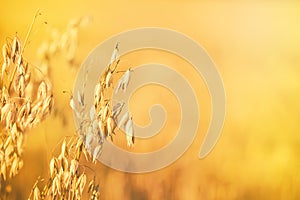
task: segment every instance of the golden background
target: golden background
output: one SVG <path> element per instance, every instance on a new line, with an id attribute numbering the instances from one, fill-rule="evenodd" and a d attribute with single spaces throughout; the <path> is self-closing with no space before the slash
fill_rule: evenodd
<path id="1" fill-rule="evenodd" d="M 119 172 L 104 166 L 100 163 L 91 166 L 96 170 L 97 177 L 100 182 L 102 199 L 225 199 L 300 199 L 300 178 L 299 174 L 300 162 L 299 156 L 300 150 L 299 122 L 300 108 L 299 99 L 300 80 L 300 1 L 198 1 L 194 0 L 138 1 L 29 1 L 2 1 L 0 5 L 0 44 L 4 44 L 6 36 L 14 36 L 16 31 L 23 41 L 33 16 L 39 8 L 42 14 L 38 19 L 30 39 L 31 43 L 26 47 L 25 54 L 29 61 L 38 65 L 37 50 L 41 43 L 49 39 L 46 30 L 48 26 L 63 30 L 71 19 L 89 15 L 92 19 L 91 23 L 79 30 L 79 43 L 75 58 L 80 64 L 95 46 L 109 37 L 120 32 L 140 27 L 152 26 L 173 29 L 191 37 L 204 47 L 216 64 L 223 79 L 227 98 L 227 114 L 222 135 L 216 146 L 209 156 L 202 160 L 198 159 L 199 148 L 207 129 L 210 117 L 210 101 L 208 93 L 200 76 L 192 75 L 193 70 L 183 66 L 187 65 L 176 58 L 171 59 L 156 52 L 138 52 L 132 55 L 127 55 L 133 65 L 139 64 L 151 58 L 174 65 L 190 81 L 201 104 L 201 120 L 196 139 L 186 153 L 172 165 L 157 172 L 136 175 Z M 26 199 L 37 177 L 47 177 L 49 160 L 55 152 L 56 146 L 65 136 L 73 134 L 75 130 L 71 111 L 68 105 L 69 96 L 61 92 L 72 89 L 78 69 L 65 67 L 66 63 L 57 61 L 52 68 L 53 84 L 57 112 L 28 134 L 24 156 L 24 167 L 12 182 L 14 195 L 20 199 Z M 158 94 L 156 98 L 142 98 L 147 92 L 136 93 L 131 102 L 134 115 L 139 115 L 138 106 L 134 102 L 140 99 L 145 99 L 144 106 L 170 98 L 172 102 L 162 102 L 166 107 L 169 117 L 161 135 L 149 141 L 136 141 L 136 151 L 145 151 L 158 148 L 167 143 L 178 126 L 180 114 L 178 104 L 168 92 L 150 86 L 144 91 L 155 90 Z M 138 123 L 144 123 L 149 120 L 145 114 L 138 117 Z M 123 135 L 117 135 L 117 143 L 126 148 L 120 139 Z"/>

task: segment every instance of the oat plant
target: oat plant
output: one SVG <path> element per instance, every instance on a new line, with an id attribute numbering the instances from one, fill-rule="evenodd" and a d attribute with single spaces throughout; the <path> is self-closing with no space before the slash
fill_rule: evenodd
<path id="1" fill-rule="evenodd" d="M 18 174 L 23 165 L 22 154 L 23 152 L 25 135 L 29 129 L 37 125 L 49 115 L 53 106 L 53 97 L 50 83 L 43 77 L 45 79 L 37 79 L 31 77 L 32 71 L 36 69 L 24 58 L 23 54 L 31 31 L 35 20 L 39 13 L 34 18 L 23 45 L 17 34 L 12 38 L 7 38 L 2 48 L 2 58 L 3 58 L 0 75 L 0 195 L 1 199 L 6 199 L 10 188 L 9 180 Z"/>
<path id="2" fill-rule="evenodd" d="M 119 102 L 113 106 L 112 97 L 113 90 L 112 90 L 114 83 L 113 79 L 116 73 L 123 72 L 116 70 L 120 62 L 119 49 L 119 44 L 117 43 L 114 49 L 109 63 L 100 77 L 94 89 L 94 104 L 89 109 L 84 101 L 84 91 L 87 79 L 88 70 L 86 70 L 82 91 L 79 90 L 76 98 L 72 97 L 70 101 L 70 105 L 76 116 L 80 121 L 79 130 L 79 134 L 83 141 L 86 149 L 90 152 L 94 163 L 101 154 L 101 150 L 103 143 L 110 139 L 112 142 L 114 137 L 116 128 L 125 128 L 126 137 L 128 146 L 132 147 L 134 143 L 134 138 L 133 123 L 131 115 L 127 110 L 123 116 L 119 116 L 122 111 L 126 106 L 124 102 Z M 128 69 L 118 81 L 117 86 L 115 91 L 116 93 L 122 90 L 125 92 L 130 80 L 130 74 L 132 70 Z M 89 113 L 88 117 L 83 113 Z"/>
<path id="3" fill-rule="evenodd" d="M 84 191 L 88 192 L 87 196 L 92 200 L 100 198 L 100 191 L 99 184 L 96 184 L 96 175 L 91 179 L 87 186 L 88 178 L 87 171 L 92 170 L 92 166 L 87 166 L 80 161 L 81 156 L 84 155 L 89 164 L 96 163 L 101 154 L 101 150 L 104 142 L 108 140 L 113 140 L 113 136 L 116 128 L 124 126 L 127 134 L 126 138 L 128 146 L 132 147 L 134 142 L 133 129 L 133 122 L 128 111 L 123 115 L 118 123 L 118 118 L 121 112 L 124 107 L 124 103 L 120 102 L 112 107 L 112 92 L 108 89 L 113 86 L 113 78 L 114 74 L 122 71 L 116 71 L 120 60 L 118 54 L 118 43 L 113 52 L 111 60 L 95 87 L 94 96 L 94 104 L 89 108 L 85 101 L 84 92 L 88 74 L 88 70 L 86 70 L 85 77 L 81 90 L 76 94 L 71 95 L 70 102 L 70 106 L 73 111 L 80 122 L 77 134 L 68 139 L 65 139 L 61 146 L 61 153 L 57 156 L 53 156 L 49 165 L 49 178 L 45 179 L 38 179 L 32 189 L 29 199 L 37 200 L 44 199 L 81 199 L 85 197 Z M 130 77 L 130 69 L 118 80 L 118 90 L 126 91 Z"/>

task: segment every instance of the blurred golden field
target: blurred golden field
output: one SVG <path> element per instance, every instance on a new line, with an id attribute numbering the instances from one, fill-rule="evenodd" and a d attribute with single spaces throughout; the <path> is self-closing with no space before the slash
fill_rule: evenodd
<path id="1" fill-rule="evenodd" d="M 298 171 L 300 167 L 300 139 L 299 130 L 300 106 L 299 102 L 300 94 L 300 1 L 202 1 L 198 0 L 134 1 L 48 1 L 1 1 L 0 8 L 0 45 L 4 43 L 6 37 L 15 35 L 15 31 L 24 40 L 33 16 L 39 8 L 42 15 L 38 18 L 30 38 L 30 44 L 26 47 L 25 56 L 32 64 L 39 65 L 37 50 L 43 41 L 49 41 L 49 27 L 55 27 L 62 32 L 71 19 L 89 16 L 92 20 L 88 25 L 79 29 L 78 47 L 76 51 L 76 61 L 79 66 L 88 55 L 99 43 L 118 33 L 135 28 L 152 26 L 173 29 L 189 36 L 203 46 L 216 64 L 223 80 L 227 98 L 227 113 L 222 136 L 213 150 L 206 159 L 198 160 L 198 153 L 209 124 L 210 114 L 210 96 L 200 76 L 193 75 L 193 69 L 181 60 L 173 56 L 153 51 L 137 52 L 126 56 L 133 66 L 149 61 L 163 62 L 175 67 L 189 80 L 193 87 L 200 104 L 201 118 L 196 139 L 186 153 L 172 165 L 156 172 L 144 174 L 129 174 L 113 170 L 100 163 L 90 166 L 95 170 L 101 189 L 101 199 L 111 200 L 118 199 L 181 199 L 202 199 L 206 200 L 217 199 L 300 199 L 300 177 Z M 69 96 L 62 92 L 72 90 L 79 67 L 70 68 L 63 59 L 57 59 L 52 64 L 51 70 L 56 109 L 49 118 L 27 135 L 24 157 L 24 166 L 20 173 L 12 181 L 12 192 L 17 199 L 27 199 L 34 183 L 39 176 L 44 177 L 48 176 L 48 164 L 51 157 L 56 153 L 57 145 L 64 137 L 75 133 L 72 113 L 69 107 Z M 135 94 L 131 100 L 133 115 L 139 116 L 136 122 L 142 124 L 148 123 L 145 107 L 158 102 L 166 106 L 168 116 L 166 125 L 161 134 L 148 141 L 137 141 L 134 151 L 141 152 L 156 149 L 167 143 L 177 130 L 180 115 L 178 103 L 169 92 L 159 88 L 149 86 Z M 116 135 L 116 144 L 126 149 L 122 135 Z M 147 97 L 150 91 L 154 91 L 156 96 L 152 98 Z M 130 67 L 123 63 L 122 68 Z"/>

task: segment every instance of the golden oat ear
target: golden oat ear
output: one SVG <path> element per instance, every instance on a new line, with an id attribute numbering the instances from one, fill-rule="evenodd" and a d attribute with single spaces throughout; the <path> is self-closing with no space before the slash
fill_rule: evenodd
<path id="1" fill-rule="evenodd" d="M 134 138 L 133 140 L 134 136 L 133 129 L 133 124 L 132 117 L 130 117 L 127 122 L 125 126 L 125 130 L 126 134 L 127 145 L 128 147 L 132 147 L 134 143 Z"/>
<path id="2" fill-rule="evenodd" d="M 100 156 L 101 152 L 102 146 L 99 145 L 95 147 L 97 148 L 94 149 L 93 156 L 93 162 L 96 163 L 96 159 Z"/>
<path id="3" fill-rule="evenodd" d="M 117 42 L 113 51 L 111 57 L 109 64 L 109 68 L 115 61 L 117 61 L 119 57 L 119 42 Z"/>
<path id="4" fill-rule="evenodd" d="M 14 63 L 16 63 L 16 61 L 17 57 L 22 55 L 23 49 L 22 50 L 20 39 L 18 37 L 17 32 L 12 42 L 11 53 L 11 57 Z"/>

